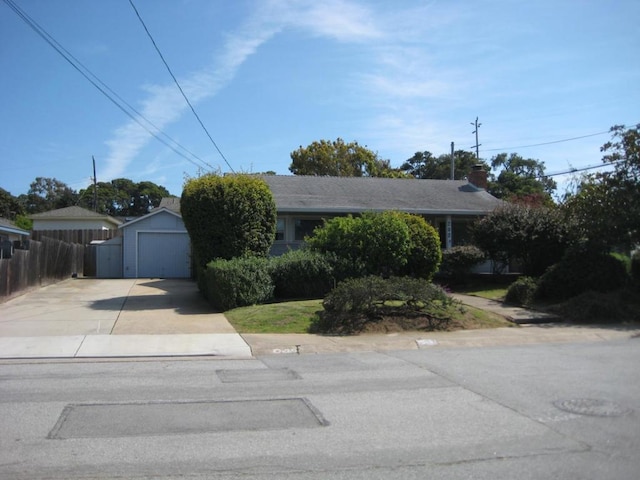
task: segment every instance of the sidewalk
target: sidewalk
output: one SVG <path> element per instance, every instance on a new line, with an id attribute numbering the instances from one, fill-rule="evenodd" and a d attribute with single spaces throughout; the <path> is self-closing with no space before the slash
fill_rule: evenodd
<path id="1" fill-rule="evenodd" d="M 280 354 L 305 354 L 362 351 L 377 351 L 532 344 L 536 343 L 587 342 L 629 338 L 640 333 L 640 329 L 627 329 L 619 327 L 578 326 L 555 323 L 539 323 L 558 320 L 545 314 L 514 307 L 507 307 L 498 302 L 475 297 L 453 295 L 463 303 L 497 313 L 519 324 L 509 328 L 439 332 L 408 332 L 388 334 L 369 334 L 354 336 L 327 336 L 304 334 L 237 334 L 222 313 L 210 313 L 210 308 L 198 293 L 194 283 L 182 280 L 125 280 L 70 279 L 29 293 L 0 305 L 0 359 L 21 358 L 85 358 L 195 356 L 219 356 L 227 358 L 249 358 L 253 356 Z"/>

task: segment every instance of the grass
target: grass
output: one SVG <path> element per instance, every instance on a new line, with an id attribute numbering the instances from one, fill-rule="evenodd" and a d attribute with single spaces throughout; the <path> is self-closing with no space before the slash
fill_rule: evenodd
<path id="1" fill-rule="evenodd" d="M 508 286 L 499 286 L 495 284 L 470 283 L 470 284 L 458 287 L 453 290 L 457 293 L 476 296 L 499 301 L 504 300 L 507 292 Z"/>
<path id="2" fill-rule="evenodd" d="M 314 300 L 294 301 L 251 306 L 238 308 L 225 312 L 226 317 L 238 333 L 274 333 L 279 334 L 308 333 L 310 325 L 316 317 L 316 312 L 322 310 L 322 299 Z M 450 330 L 467 329 L 493 328 L 515 326 L 498 315 L 466 306 L 462 308 L 455 306 L 450 309 L 452 320 Z"/>
<path id="3" fill-rule="evenodd" d="M 240 333 L 307 333 L 311 322 L 315 319 L 317 311 L 322 310 L 322 299 L 264 304 L 238 308 L 225 312 L 225 316 L 236 330 Z"/>

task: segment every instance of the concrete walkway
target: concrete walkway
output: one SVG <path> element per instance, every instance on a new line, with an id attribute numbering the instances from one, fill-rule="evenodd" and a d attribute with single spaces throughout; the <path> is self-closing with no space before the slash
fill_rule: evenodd
<path id="1" fill-rule="evenodd" d="M 640 330 L 618 327 L 576 326 L 550 322 L 558 319 L 542 313 L 503 305 L 498 302 L 468 296 L 454 295 L 463 303 L 499 314 L 519 324 L 509 328 L 444 332 L 411 332 L 349 336 L 327 336 L 303 334 L 237 334 L 222 313 L 214 313 L 198 292 L 194 282 L 182 280 L 136 279 L 98 280 L 100 279 L 71 279 L 30 292 L 0 305 L 0 358 L 93 358 L 116 357 L 200 356 L 222 356 L 232 358 L 246 358 L 259 355 L 284 354 L 303 354 L 360 351 L 371 351 L 512 345 L 563 342 L 587 342 L 627 338 L 640 334 Z"/>

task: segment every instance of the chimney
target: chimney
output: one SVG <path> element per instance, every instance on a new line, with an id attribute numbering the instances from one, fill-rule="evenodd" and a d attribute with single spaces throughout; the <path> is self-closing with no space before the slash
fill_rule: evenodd
<path id="1" fill-rule="evenodd" d="M 468 182 L 473 185 L 477 188 L 485 190 L 487 189 L 487 172 L 483 168 L 483 164 L 477 164 L 473 166 L 471 171 L 468 176 Z"/>

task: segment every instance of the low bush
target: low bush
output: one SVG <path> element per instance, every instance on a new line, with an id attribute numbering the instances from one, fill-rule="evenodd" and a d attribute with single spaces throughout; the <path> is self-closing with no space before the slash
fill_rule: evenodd
<path id="1" fill-rule="evenodd" d="M 275 289 L 274 294 L 276 298 L 285 299 L 320 298 L 327 294 L 334 286 L 333 265 L 329 257 L 318 252 L 302 249 L 288 252 L 278 257 L 271 258 L 269 264 L 269 270 Z"/>
<path id="2" fill-rule="evenodd" d="M 537 288 L 537 283 L 532 277 L 522 276 L 509 286 L 504 300 L 508 303 L 523 306 L 530 305 L 535 296 Z"/>
<path id="3" fill-rule="evenodd" d="M 472 245 L 466 245 L 462 246 L 457 246 L 447 249 L 442 252 L 442 262 L 440 266 L 440 273 L 451 280 L 455 283 L 464 283 L 468 277 L 472 268 L 484 261 L 486 257 L 482 250 Z"/>
<path id="4" fill-rule="evenodd" d="M 268 260 L 260 257 L 242 257 L 229 260 L 215 260 L 207 264 L 204 273 L 204 281 L 205 295 L 214 308 L 223 311 L 242 306 L 246 306 L 265 302 L 272 298 L 274 289 L 268 269 Z"/>
<path id="5" fill-rule="evenodd" d="M 609 292 L 624 287 L 629 279 L 624 263 L 610 254 L 592 251 L 581 248 L 573 248 L 567 252 L 560 262 L 550 267 L 539 280 L 536 297 L 543 300 L 558 301 L 569 299 L 587 291 Z"/>
<path id="6" fill-rule="evenodd" d="M 628 289 L 622 289 L 614 292 L 605 293 L 592 291 L 585 292 L 564 302 L 552 306 L 548 309 L 567 321 L 578 323 L 640 323 L 640 299 L 635 291 Z"/>
<path id="7" fill-rule="evenodd" d="M 447 312 L 453 301 L 441 288 L 421 279 L 405 277 L 392 277 L 387 280 L 375 275 L 362 278 L 350 279 L 342 282 L 326 296 L 323 302 L 324 310 L 312 327 L 314 332 L 348 334 L 364 330 L 368 324 L 377 322 L 385 318 L 419 318 L 424 320 L 425 328 L 431 330 L 445 328 L 451 319 Z"/>

